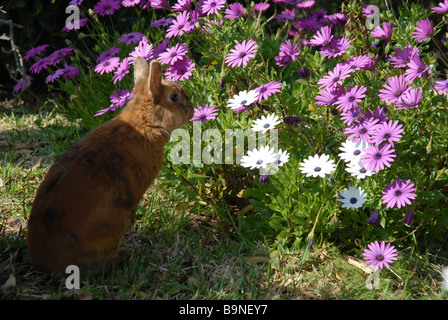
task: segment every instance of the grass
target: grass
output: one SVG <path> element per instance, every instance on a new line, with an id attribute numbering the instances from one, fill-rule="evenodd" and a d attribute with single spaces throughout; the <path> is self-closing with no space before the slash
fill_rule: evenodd
<path id="1" fill-rule="evenodd" d="M 217 221 L 199 212 L 192 212 L 184 208 L 176 210 L 181 195 L 168 188 L 162 189 L 158 180 L 146 193 L 137 214 L 138 224 L 125 238 L 122 244 L 134 251 L 131 258 L 108 274 L 82 275 L 80 289 L 70 290 L 65 287 L 65 277 L 35 272 L 29 262 L 26 245 L 26 223 L 35 192 L 54 159 L 84 134 L 77 123 L 71 123 L 47 106 L 36 112 L 31 112 L 22 107 L 2 110 L 0 125 L 0 201 L 1 208 L 0 224 L 0 284 L 3 288 L 0 293 L 5 299 L 167 299 L 172 300 L 195 299 L 268 299 L 336 299 L 381 300 L 448 299 L 448 293 L 441 291 L 441 267 L 447 264 L 446 251 L 430 247 L 422 254 L 410 248 L 399 251 L 399 258 L 392 266 L 392 270 L 381 270 L 379 288 L 370 290 L 365 286 L 368 274 L 359 256 L 349 256 L 330 243 L 319 244 L 311 251 L 306 248 L 295 248 L 278 240 L 274 243 L 248 240 L 238 225 L 223 228 Z"/>

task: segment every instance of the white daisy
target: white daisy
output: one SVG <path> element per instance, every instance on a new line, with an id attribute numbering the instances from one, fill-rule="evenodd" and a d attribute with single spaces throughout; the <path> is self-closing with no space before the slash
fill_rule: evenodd
<path id="1" fill-rule="evenodd" d="M 352 174 L 350 175 L 359 179 L 364 179 L 365 177 L 373 175 L 375 172 L 371 170 L 369 170 L 364 166 L 362 164 L 362 159 L 357 162 L 350 162 L 347 164 L 346 171 Z"/>
<path id="2" fill-rule="evenodd" d="M 342 206 L 343 208 L 352 209 L 360 208 L 365 202 L 366 201 L 365 196 L 365 191 L 358 187 L 352 186 L 348 188 L 350 189 L 346 189 L 341 193 L 341 197 L 337 199 L 339 201 L 343 203 Z"/>
<path id="3" fill-rule="evenodd" d="M 258 149 L 254 148 L 252 151 L 248 151 L 248 155 L 241 157 L 241 165 L 244 167 L 248 167 L 251 169 L 258 168 L 256 169 L 262 168 L 266 168 L 266 166 L 276 160 L 276 156 L 273 149 L 270 149 L 269 146 L 265 146 Z"/>
<path id="4" fill-rule="evenodd" d="M 310 156 L 301 163 L 302 168 L 300 168 L 301 172 L 306 174 L 307 177 L 311 176 L 315 177 L 320 176 L 318 177 L 324 178 L 328 174 L 335 170 L 336 166 L 333 160 L 329 159 L 329 155 L 323 154 L 320 156 L 317 154 L 313 156 Z"/>
<path id="5" fill-rule="evenodd" d="M 239 111 L 243 110 L 247 107 L 249 106 L 257 100 L 259 94 L 258 91 L 254 90 L 248 91 L 244 90 L 233 96 L 234 97 L 230 99 L 229 98 L 227 107 L 231 108 L 232 110 Z"/>
<path id="6" fill-rule="evenodd" d="M 289 156 L 290 156 L 288 152 L 286 151 L 282 151 L 282 149 L 279 149 L 276 156 L 276 160 L 275 164 L 278 166 L 282 166 L 287 162 L 289 161 Z"/>
<path id="7" fill-rule="evenodd" d="M 351 139 L 347 139 L 347 141 L 342 143 L 342 147 L 340 147 L 340 150 L 344 152 L 339 153 L 339 156 L 347 163 L 357 163 L 360 159 L 361 161 L 361 155 L 364 151 L 366 149 L 370 147 L 370 143 L 363 141 L 361 138 L 359 141 L 355 142 Z"/>
<path id="8" fill-rule="evenodd" d="M 280 121 L 278 116 L 274 114 L 270 114 L 266 116 L 263 115 L 260 119 L 255 120 L 253 125 L 252 126 L 252 131 L 257 132 L 261 131 L 262 133 L 266 133 L 267 130 L 275 128 L 275 127 Z"/>

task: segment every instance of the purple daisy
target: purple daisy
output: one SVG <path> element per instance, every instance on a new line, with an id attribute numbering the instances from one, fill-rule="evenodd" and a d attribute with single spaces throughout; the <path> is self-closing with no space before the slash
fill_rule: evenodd
<path id="1" fill-rule="evenodd" d="M 170 4 L 169 6 L 168 0 L 149 0 L 150 4 L 150 6 L 152 9 L 156 9 L 169 10 L 170 8 Z"/>
<path id="2" fill-rule="evenodd" d="M 418 103 L 421 101 L 422 97 L 423 90 L 421 88 L 417 89 L 413 88 L 411 88 L 406 92 L 404 93 L 401 99 L 401 101 L 396 104 L 396 109 L 398 110 L 410 108 L 416 108 L 418 107 Z"/>
<path id="3" fill-rule="evenodd" d="M 139 32 L 130 32 L 132 33 L 123 34 L 118 38 L 118 42 L 125 42 L 126 46 L 128 46 L 132 43 L 136 44 L 140 42 L 144 36 L 144 34 Z"/>
<path id="4" fill-rule="evenodd" d="M 109 49 L 101 53 L 98 57 L 96 61 L 98 63 L 103 62 L 101 61 L 107 60 L 119 53 L 121 50 L 121 49 L 115 46 L 114 46 Z"/>
<path id="5" fill-rule="evenodd" d="M 359 119 L 361 115 L 361 109 L 357 106 L 355 106 L 341 113 L 341 119 L 344 121 L 342 122 L 350 126 L 351 125 L 355 122 L 359 122 Z"/>
<path id="6" fill-rule="evenodd" d="M 381 39 L 388 40 L 391 38 L 393 29 L 393 24 L 389 22 L 385 21 L 382 23 L 382 27 L 380 26 L 376 27 L 371 33 L 371 37 Z"/>
<path id="7" fill-rule="evenodd" d="M 34 79 L 30 76 L 26 76 L 26 77 L 22 79 L 15 85 L 13 89 L 16 94 L 20 94 L 19 93 L 21 90 L 22 92 L 29 88 L 33 80 Z"/>
<path id="8" fill-rule="evenodd" d="M 230 67 L 241 66 L 241 65 L 246 66 L 250 58 L 254 58 L 256 51 L 257 53 L 258 46 L 254 40 L 243 40 L 242 44 L 237 44 L 234 49 L 231 49 L 229 54 L 226 56 L 225 61 Z"/>
<path id="9" fill-rule="evenodd" d="M 162 53 L 160 53 L 159 57 L 159 61 L 163 64 L 172 64 L 178 60 L 183 59 L 183 58 L 186 54 L 188 51 L 188 47 L 184 44 L 179 43 L 174 46 L 166 49 L 166 51 Z"/>
<path id="10" fill-rule="evenodd" d="M 440 93 L 444 94 L 448 93 L 448 79 L 444 80 L 441 80 L 435 81 L 435 85 L 434 88 L 438 91 L 440 91 Z"/>
<path id="11" fill-rule="evenodd" d="M 181 11 L 189 11 L 191 8 L 191 0 L 178 0 L 176 4 L 172 6 L 172 11 L 176 12 Z"/>
<path id="12" fill-rule="evenodd" d="M 318 105 L 320 105 L 327 106 L 334 105 L 338 99 L 343 93 L 343 89 L 340 87 L 334 87 L 332 88 L 325 88 L 320 91 L 320 95 L 316 96 L 315 99 L 319 101 L 315 103 Z"/>
<path id="13" fill-rule="evenodd" d="M 119 0 L 100 0 L 93 8 L 94 13 L 98 14 L 102 16 L 108 15 L 112 15 L 115 11 L 119 9 L 121 5 L 121 1 Z"/>
<path id="14" fill-rule="evenodd" d="M 360 138 L 363 142 L 367 142 L 370 143 L 371 141 L 371 136 L 374 131 L 378 121 L 377 119 L 369 119 L 369 120 L 361 122 L 358 124 L 345 128 L 344 133 L 344 134 L 348 135 L 347 139 L 351 139 L 355 142 L 358 142 Z"/>
<path id="15" fill-rule="evenodd" d="M 71 23 L 64 25 L 64 27 L 62 29 L 63 32 L 68 32 L 76 30 L 79 30 L 82 26 L 83 28 L 88 21 L 88 18 L 82 18 L 82 19 L 71 21 Z"/>
<path id="16" fill-rule="evenodd" d="M 167 50 L 170 40 L 171 39 L 165 39 L 167 40 L 163 41 L 156 46 L 153 51 L 153 59 L 157 61 L 161 53 L 165 52 Z"/>
<path id="17" fill-rule="evenodd" d="M 415 216 L 413 211 L 412 210 L 408 210 L 405 215 L 403 219 L 402 218 L 402 222 L 406 224 L 411 225 L 414 223 L 414 218 Z"/>
<path id="18" fill-rule="evenodd" d="M 34 63 L 29 69 L 31 73 L 40 73 L 43 69 L 47 69 L 51 64 L 51 59 L 50 61 L 49 57 L 44 57 L 46 58 L 42 58 Z"/>
<path id="19" fill-rule="evenodd" d="M 69 78 L 68 77 L 72 79 L 79 75 L 80 71 L 78 67 L 73 66 L 66 63 L 65 62 L 64 68 L 59 69 L 59 71 L 64 78 L 65 79 Z"/>
<path id="20" fill-rule="evenodd" d="M 389 243 L 386 244 L 383 240 L 380 244 L 376 241 L 368 244 L 368 249 L 365 249 L 363 253 L 364 259 L 368 265 L 373 266 L 376 272 L 377 268 L 383 269 L 383 267 L 389 270 L 389 264 L 396 260 L 397 260 L 397 256 L 395 247 Z"/>
<path id="21" fill-rule="evenodd" d="M 261 2 L 262 3 L 255 3 L 253 9 L 254 11 L 261 12 L 259 11 L 264 12 L 269 9 L 270 5 L 269 3 L 265 3 Z"/>
<path id="22" fill-rule="evenodd" d="M 118 66 L 120 62 L 120 58 L 118 57 L 112 57 L 108 59 L 101 62 L 95 66 L 94 71 L 101 74 L 101 75 L 105 73 L 110 73 L 114 71 Z"/>
<path id="23" fill-rule="evenodd" d="M 113 77 L 112 78 L 112 79 L 115 85 L 118 82 L 116 81 L 121 81 L 130 71 L 130 67 L 129 58 L 125 57 L 120 63 L 120 64 L 115 72 Z"/>
<path id="24" fill-rule="evenodd" d="M 169 17 L 167 18 L 163 18 L 156 20 L 152 22 L 151 22 L 150 26 L 154 28 L 162 27 L 166 27 L 171 25 L 174 19 L 174 18 Z"/>
<path id="25" fill-rule="evenodd" d="M 389 55 L 389 61 L 390 59 L 392 65 L 396 68 L 406 67 L 409 62 L 410 62 L 412 58 L 419 55 L 419 50 L 417 47 L 413 47 L 410 45 L 403 47 L 403 51 L 402 49 L 395 49 L 395 54 L 396 52 L 397 56 L 391 55 Z"/>
<path id="26" fill-rule="evenodd" d="M 58 69 L 51 74 L 46 77 L 45 83 L 47 84 L 52 83 L 56 80 L 62 76 L 62 74 L 61 69 Z"/>
<path id="27" fill-rule="evenodd" d="M 381 146 L 376 145 L 372 145 L 368 148 L 363 151 L 365 152 L 361 155 L 362 161 L 362 165 L 366 167 L 367 170 L 371 170 L 377 173 L 381 170 L 384 170 L 385 166 L 390 168 L 390 163 L 393 162 L 395 157 L 396 157 L 394 149 L 391 149 L 391 144 L 385 144 Z"/>
<path id="28" fill-rule="evenodd" d="M 328 45 L 333 38 L 333 35 L 331 34 L 332 30 L 332 28 L 328 26 L 323 26 L 325 27 L 320 28 L 309 42 L 310 46 L 321 46 Z"/>
<path id="29" fill-rule="evenodd" d="M 170 79 L 174 81 L 181 81 L 190 77 L 195 69 L 195 66 L 193 62 L 190 58 L 186 57 L 182 59 L 178 60 L 174 63 L 172 65 L 168 66 L 165 75 L 168 79 Z"/>
<path id="30" fill-rule="evenodd" d="M 280 92 L 280 88 L 283 87 L 281 83 L 277 81 L 272 81 L 270 82 L 265 84 L 254 89 L 259 93 L 257 102 L 259 102 L 263 100 L 267 100 L 268 98 L 269 97 L 275 93 Z"/>
<path id="31" fill-rule="evenodd" d="M 396 204 L 398 209 L 405 206 L 406 204 L 410 205 L 412 200 L 416 198 L 415 190 L 414 185 L 410 180 L 405 180 L 401 181 L 399 177 L 398 179 L 391 184 L 389 182 L 383 192 L 382 202 L 385 203 L 387 208 L 393 208 Z"/>
<path id="32" fill-rule="evenodd" d="M 330 43 L 329 47 L 328 45 L 321 47 L 321 49 L 319 53 L 328 58 L 329 57 L 336 57 L 341 55 L 345 53 L 346 51 L 350 46 L 351 40 L 347 38 L 343 37 L 339 38 L 334 36 Z"/>
<path id="33" fill-rule="evenodd" d="M 359 55 L 349 59 L 348 61 L 341 63 L 340 64 L 341 68 L 346 68 L 348 72 L 353 72 L 362 69 L 366 69 L 369 67 L 371 60 L 368 55 Z"/>
<path id="34" fill-rule="evenodd" d="M 377 106 L 375 110 L 375 112 L 373 112 L 369 109 L 365 111 L 362 112 L 363 114 L 360 119 L 360 122 L 368 121 L 372 119 L 376 119 L 377 120 L 377 124 L 381 124 L 387 121 L 388 121 L 388 117 L 385 115 L 387 111 L 387 109 L 382 107 Z"/>
<path id="35" fill-rule="evenodd" d="M 27 61 L 31 58 L 35 57 L 35 56 L 44 52 L 46 52 L 47 47 L 49 47 L 49 45 L 47 44 L 43 45 L 37 47 L 34 47 L 27 52 L 25 54 L 23 57 L 24 60 Z"/>
<path id="36" fill-rule="evenodd" d="M 216 118 L 217 114 L 217 106 L 215 105 L 210 105 L 206 104 L 202 107 L 203 106 L 198 106 L 198 107 L 194 109 L 194 114 L 190 121 L 200 121 L 205 124 L 207 120 L 211 120 Z"/>
<path id="37" fill-rule="evenodd" d="M 429 67 L 425 65 L 423 61 L 417 56 L 414 56 L 408 64 L 407 63 L 408 68 L 405 72 L 405 78 L 408 82 L 412 82 L 416 78 L 420 78 L 423 76 L 428 76 L 429 74 L 428 73 Z"/>
<path id="38" fill-rule="evenodd" d="M 398 103 L 401 99 L 402 95 L 409 89 L 408 83 L 403 75 L 395 75 L 388 79 L 386 84 L 383 85 L 383 89 L 380 89 L 378 96 L 381 101 L 386 101 L 387 106 L 392 103 Z"/>
<path id="39" fill-rule="evenodd" d="M 140 56 L 144 58 L 144 59 L 148 61 L 153 60 L 153 46 L 152 44 L 148 44 L 147 38 L 143 37 L 138 46 L 135 47 L 134 51 L 130 53 L 129 59 L 129 63 L 133 65 L 136 58 Z"/>
<path id="40" fill-rule="evenodd" d="M 194 25 L 189 21 L 190 19 L 190 13 L 185 11 L 177 15 L 175 19 L 172 22 L 171 26 L 168 28 L 166 37 L 167 36 L 169 38 L 177 36 L 181 36 L 183 33 L 187 33 L 191 32 L 194 28 Z"/>
<path id="41" fill-rule="evenodd" d="M 98 111 L 94 116 L 94 117 L 102 115 L 108 112 L 112 112 L 121 107 L 129 100 L 133 97 L 133 93 L 128 90 L 125 90 L 119 89 L 111 95 L 110 98 L 111 103 L 109 107 Z"/>
<path id="42" fill-rule="evenodd" d="M 296 57 L 299 56 L 299 49 L 298 45 L 294 43 L 290 40 L 287 40 L 281 44 L 280 47 L 279 52 L 280 50 L 279 55 L 275 57 L 276 63 L 279 67 L 283 67 L 290 63 L 291 61 L 295 60 Z"/>
<path id="43" fill-rule="evenodd" d="M 224 11 L 225 17 L 225 18 L 230 19 L 234 19 L 238 18 L 242 16 L 244 11 L 244 8 L 242 4 L 237 2 L 238 3 L 235 3 L 229 4 L 229 8 Z"/>
<path id="44" fill-rule="evenodd" d="M 205 0 L 202 5 L 202 12 L 207 15 L 216 14 L 225 6 L 226 0 Z"/>
<path id="45" fill-rule="evenodd" d="M 52 66 L 56 65 L 62 61 L 64 57 L 65 58 L 66 58 L 70 56 L 74 50 L 74 47 L 70 46 L 65 48 L 59 49 L 55 51 L 50 55 L 48 57 Z"/>
<path id="46" fill-rule="evenodd" d="M 402 137 L 401 133 L 405 130 L 402 129 L 402 126 L 397 119 L 395 122 L 392 120 L 387 121 L 389 122 L 385 122 L 376 126 L 375 130 L 372 135 L 372 142 L 378 145 L 385 141 L 386 141 L 392 146 L 394 146 L 394 142 L 399 142 Z"/>
<path id="47" fill-rule="evenodd" d="M 341 65 L 336 65 L 334 69 L 328 72 L 328 75 L 324 76 L 320 79 L 318 80 L 317 84 L 319 84 L 321 89 L 322 88 L 326 88 L 330 89 L 333 88 L 338 85 L 342 85 L 344 79 L 350 77 L 350 73 L 347 69 L 340 66 Z"/>
<path id="48" fill-rule="evenodd" d="M 444 1 L 439 3 L 439 6 L 431 8 L 431 12 L 436 13 L 442 14 L 448 12 L 448 0 L 444 0 Z"/>
<path id="49" fill-rule="evenodd" d="M 141 0 L 122 0 L 122 2 L 121 2 L 124 8 L 125 7 L 134 7 L 134 6 L 139 4 Z"/>
<path id="50" fill-rule="evenodd" d="M 428 38 L 432 36 L 434 32 L 434 30 L 432 22 L 427 18 L 417 22 L 417 25 L 412 33 L 413 34 L 412 39 L 416 40 L 420 43 L 424 41 Z"/>
<path id="51" fill-rule="evenodd" d="M 358 85 L 355 85 L 354 87 L 349 90 L 348 90 L 346 94 L 340 97 L 336 103 L 337 107 L 337 109 L 342 109 L 342 111 L 346 111 L 353 107 L 359 106 L 358 105 L 358 103 L 362 101 L 362 97 L 363 99 L 366 95 L 365 93 L 367 89 L 367 88 L 362 86 L 358 88 Z"/>

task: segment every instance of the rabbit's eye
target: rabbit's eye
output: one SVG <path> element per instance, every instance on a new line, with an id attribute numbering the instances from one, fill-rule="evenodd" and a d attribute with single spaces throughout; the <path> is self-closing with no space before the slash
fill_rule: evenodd
<path id="1" fill-rule="evenodd" d="M 178 101 L 179 97 L 180 96 L 176 93 L 177 94 L 173 94 L 169 96 L 170 101 L 173 102 Z"/>

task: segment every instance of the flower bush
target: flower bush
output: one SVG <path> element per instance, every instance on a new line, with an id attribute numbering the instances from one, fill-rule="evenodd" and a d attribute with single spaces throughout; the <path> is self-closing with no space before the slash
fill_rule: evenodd
<path id="1" fill-rule="evenodd" d="M 371 5 L 352 0 L 342 6 L 341 12 L 330 13 L 313 1 L 277 0 L 254 4 L 213 0 L 180 0 L 171 4 L 164 0 L 101 0 L 91 8 L 79 0 L 74 0 L 70 3 L 79 7 L 83 21 L 79 29 L 66 29 L 72 36 L 67 48 L 60 48 L 51 53 L 47 44 L 31 49 L 25 56 L 30 64 L 30 75 L 46 73 L 49 89 L 63 93 L 58 103 L 69 116 L 83 119 L 83 124 L 89 128 L 109 119 L 132 97 L 132 64 L 137 55 L 149 61 L 155 59 L 164 64 L 167 78 L 181 83 L 197 107 L 192 122 L 204 131 L 208 129 L 241 129 L 267 133 L 272 138 L 272 129 L 278 130 L 278 141 L 269 139 L 267 146 L 243 150 L 243 156 L 230 164 L 217 163 L 172 165 L 170 158 L 160 177 L 161 183 L 178 190 L 181 199 L 191 211 L 204 212 L 211 217 L 236 221 L 247 238 L 262 238 L 271 243 L 280 240 L 295 246 L 330 240 L 344 247 L 364 246 L 370 241 L 416 240 L 420 237 L 442 240 L 448 228 L 447 200 L 448 92 L 446 45 L 447 2 L 430 10 L 415 4 L 399 8 L 397 15 L 382 7 L 378 26 L 369 30 L 367 21 L 372 17 Z M 139 18 L 125 27 L 115 28 L 115 24 L 132 15 Z M 33 82 L 29 77 L 16 86 L 17 94 Z M 278 165 L 278 171 L 260 173 L 260 168 L 268 169 L 274 164 Z M 202 141 L 200 147 L 205 149 L 212 141 Z M 375 251 L 387 250 L 376 242 Z M 176 141 L 171 141 L 167 148 L 172 148 Z"/>

